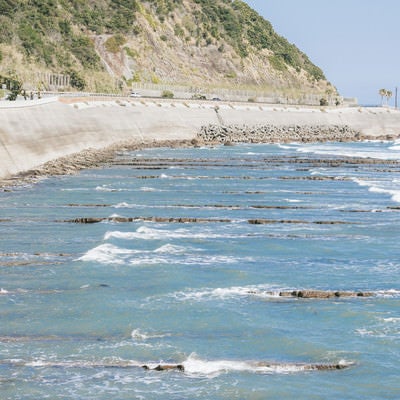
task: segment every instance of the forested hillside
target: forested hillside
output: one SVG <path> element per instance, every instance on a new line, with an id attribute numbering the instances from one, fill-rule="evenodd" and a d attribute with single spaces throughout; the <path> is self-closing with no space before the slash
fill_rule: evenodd
<path id="1" fill-rule="evenodd" d="M 284 38 L 275 33 L 271 24 L 240 0 L 22 0 L 0 0 L 0 74 L 14 74 L 24 80 L 34 79 L 34 74 L 47 72 L 71 75 L 71 84 L 79 89 L 102 90 L 114 87 L 117 80 L 120 87 L 129 87 L 131 82 L 142 82 L 246 88 L 256 87 L 277 91 L 298 91 L 322 93 L 334 89 L 326 82 L 323 72 L 309 60 L 307 56 Z"/>

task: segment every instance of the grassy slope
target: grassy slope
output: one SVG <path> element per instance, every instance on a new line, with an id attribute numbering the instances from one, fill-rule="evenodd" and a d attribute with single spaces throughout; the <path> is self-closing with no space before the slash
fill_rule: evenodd
<path id="1" fill-rule="evenodd" d="M 131 80 L 166 83 L 220 86 L 231 87 L 259 87 L 282 91 L 289 90 L 323 93 L 331 88 L 326 82 L 322 71 L 310 62 L 307 56 L 286 40 L 275 33 L 271 24 L 240 0 L 151 0 L 144 1 L 133 0 L 0 0 L 0 73 L 6 74 L 13 70 L 20 78 L 29 79 L 34 71 L 42 71 L 73 74 L 75 86 L 95 90 L 104 90 L 114 85 L 117 78 L 123 86 Z"/>

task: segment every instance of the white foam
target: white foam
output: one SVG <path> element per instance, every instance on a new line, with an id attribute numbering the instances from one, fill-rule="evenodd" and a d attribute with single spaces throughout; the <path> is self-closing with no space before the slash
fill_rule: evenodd
<path id="1" fill-rule="evenodd" d="M 9 293 L 10 292 L 2 288 L 0 288 L 0 295 L 4 295 Z"/>
<path id="2" fill-rule="evenodd" d="M 142 250 L 121 248 L 112 244 L 102 244 L 90 250 L 78 259 L 80 261 L 92 261 L 104 264 L 146 265 L 167 264 L 194 265 L 202 265 L 231 264 L 241 262 L 251 262 L 255 260 L 250 257 L 239 258 L 225 255 L 220 255 L 210 256 L 205 253 L 200 255 L 201 250 L 195 248 L 173 245 L 168 243 L 153 250 Z M 116 238 L 123 239 L 129 239 L 137 237 L 136 233 L 132 232 L 120 232 L 107 232 L 104 239 Z"/>
<path id="3" fill-rule="evenodd" d="M 193 352 L 186 360 L 179 364 L 184 366 L 184 375 L 197 378 L 214 378 L 223 374 L 239 372 L 263 374 L 281 374 L 296 373 L 316 369 L 314 364 L 303 364 L 274 362 L 252 361 L 226 360 L 227 359 L 215 360 L 204 360 L 200 358 Z M 61 361 L 47 360 L 40 359 L 31 361 L 15 360 L 2 360 L 0 363 L 14 364 L 20 366 L 25 366 L 43 368 L 47 367 L 78 368 L 142 368 L 145 364 L 149 369 L 153 369 L 160 365 L 171 365 L 161 362 L 154 362 L 146 363 L 113 357 L 98 361 L 76 360 Z M 349 366 L 353 364 L 342 359 L 338 364 L 344 367 Z"/>
<path id="4" fill-rule="evenodd" d="M 86 289 L 90 287 L 90 285 L 88 284 L 86 284 L 81 286 L 80 285 L 80 289 Z"/>
<path id="5" fill-rule="evenodd" d="M 141 332 L 140 329 L 135 329 L 131 332 L 131 336 L 133 339 L 140 340 L 146 340 L 150 337 L 146 334 Z"/>
<path id="6" fill-rule="evenodd" d="M 388 318 L 384 318 L 383 321 L 389 323 L 396 323 L 400 322 L 400 318 L 395 317 L 392 317 Z"/>
<path id="7" fill-rule="evenodd" d="M 165 238 L 166 235 L 170 236 L 168 231 L 163 234 L 163 231 L 146 227 L 147 226 L 141 226 L 134 232 L 123 232 L 117 231 L 107 232 L 104 237 L 105 241 L 111 238 L 123 239 L 127 240 L 138 239 L 144 239 L 148 240 L 153 239 L 158 239 Z"/>
<path id="8" fill-rule="evenodd" d="M 77 259 L 80 261 L 89 261 L 98 262 L 102 264 L 124 264 L 126 256 L 136 253 L 136 251 L 127 249 L 123 249 L 118 247 L 111 244 L 103 244 L 90 250 L 85 254 Z"/>
<path id="9" fill-rule="evenodd" d="M 136 232 L 130 232 L 112 231 L 108 231 L 110 232 L 106 232 L 104 236 L 104 240 L 108 240 L 112 238 L 120 239 L 129 240 L 136 238 L 137 236 Z"/>
<path id="10" fill-rule="evenodd" d="M 94 189 L 97 191 L 106 192 L 110 192 L 119 191 L 122 189 L 115 189 L 110 187 L 106 185 L 101 185 L 103 186 L 98 186 Z"/>
<path id="11" fill-rule="evenodd" d="M 342 146 L 337 146 L 330 144 L 326 144 L 324 145 L 311 145 L 303 146 L 297 149 L 298 152 L 305 153 L 312 153 L 318 155 L 330 155 L 350 157 L 369 158 L 384 160 L 396 160 L 400 159 L 400 154 L 397 152 L 397 148 L 393 151 L 389 151 L 390 148 L 385 148 L 379 149 L 371 147 L 369 148 L 352 148 L 347 149 Z"/>
<path id="12" fill-rule="evenodd" d="M 203 255 L 205 256 L 191 256 L 182 261 L 183 264 L 188 265 L 205 265 L 228 264 L 233 264 L 241 262 L 252 262 L 255 260 L 251 257 L 242 257 L 242 258 L 230 256 L 221 255 L 217 256 Z"/>
<path id="13" fill-rule="evenodd" d="M 391 196 L 391 200 L 395 202 L 400 202 L 400 190 L 396 190 L 386 189 L 379 187 L 371 186 L 369 189 L 370 192 L 375 193 L 386 194 Z"/>
<path id="14" fill-rule="evenodd" d="M 122 203 L 119 203 L 113 206 L 115 208 L 132 208 L 135 206 L 130 204 L 129 204 L 125 202 L 120 202 Z"/>
<path id="15" fill-rule="evenodd" d="M 24 363 L 25 366 L 36 367 L 52 367 L 75 368 L 98 368 L 119 367 L 123 368 L 132 367 L 139 367 L 143 364 L 133 360 L 126 360 L 118 358 L 111 358 L 100 361 L 62 361 L 48 361 L 40 359 Z"/>
<path id="16" fill-rule="evenodd" d="M 391 200 L 395 202 L 400 202 L 400 187 L 399 189 L 391 187 L 389 188 L 381 186 L 390 184 L 398 187 L 398 182 L 395 180 L 388 182 L 369 181 L 356 178 L 351 179 L 360 186 L 369 187 L 369 192 L 374 193 L 382 194 L 391 196 Z"/>
<path id="17" fill-rule="evenodd" d="M 390 289 L 388 290 L 384 290 L 376 291 L 376 295 L 380 297 L 390 298 L 395 297 L 395 298 L 400 297 L 400 290 L 394 289 Z"/>
<path id="18" fill-rule="evenodd" d="M 278 147 L 280 147 L 282 149 L 288 150 L 292 150 L 293 148 L 294 147 L 283 145 L 278 145 Z"/>
<path id="19" fill-rule="evenodd" d="M 395 140 L 393 143 L 393 145 L 389 147 L 390 150 L 399 151 L 400 151 L 400 140 Z"/>
<path id="20" fill-rule="evenodd" d="M 293 288 L 283 287 L 279 287 L 276 285 L 262 284 L 260 285 L 238 286 L 223 288 L 206 288 L 202 290 L 198 290 L 175 292 L 171 296 L 180 301 L 213 301 L 216 299 L 222 300 L 246 297 L 254 297 L 262 299 L 279 299 L 283 301 L 290 299 L 285 297 L 280 296 L 280 292 L 290 292 L 294 290 Z M 376 297 L 395 298 L 400 297 L 400 290 L 394 289 L 387 290 L 377 290 L 372 292 Z"/>
<path id="21" fill-rule="evenodd" d="M 74 191 L 79 192 L 85 192 L 91 190 L 88 188 L 63 188 L 59 190 L 69 192 L 76 192 Z"/>
<path id="22" fill-rule="evenodd" d="M 159 334 L 142 332 L 140 329 L 134 329 L 131 333 L 131 334 L 132 339 L 143 341 L 144 341 L 157 338 L 162 338 L 170 335 L 165 334 Z"/>
<path id="23" fill-rule="evenodd" d="M 400 332 L 399 327 L 400 318 L 396 317 L 382 318 L 378 317 L 373 325 L 366 328 L 362 328 L 356 329 L 356 333 L 361 336 L 365 336 L 369 337 L 380 338 L 387 340 L 398 340 Z"/>
<path id="24" fill-rule="evenodd" d="M 127 261 L 131 265 L 154 265 L 159 264 L 172 265 L 170 264 L 179 265 L 190 265 L 203 266 L 221 264 L 231 264 L 239 262 L 244 259 L 238 259 L 233 257 L 225 256 L 216 256 L 212 257 L 204 256 L 190 256 L 178 258 L 172 258 L 170 254 L 164 253 L 155 257 L 154 252 L 150 253 L 142 252 L 144 253 L 139 256 L 131 259 Z"/>
<path id="25" fill-rule="evenodd" d="M 370 182 L 356 178 L 351 179 L 360 186 L 370 186 Z"/>
<path id="26" fill-rule="evenodd" d="M 222 374 L 238 372 L 254 373 L 259 374 L 286 374 L 297 373 L 312 370 L 313 368 L 313 364 L 304 364 L 272 362 L 252 361 L 219 360 L 203 360 L 197 357 L 198 356 L 194 353 L 189 356 L 187 360 L 182 363 L 184 367 L 185 374 L 194 377 L 201 377 L 214 378 Z M 342 360 L 337 364 L 345 367 L 353 364 L 343 360 Z"/>
<path id="27" fill-rule="evenodd" d="M 111 218 L 125 218 L 119 214 L 115 213 L 112 214 L 108 217 Z"/>
<path id="28" fill-rule="evenodd" d="M 167 257 L 155 257 L 154 255 L 148 254 L 150 255 L 143 255 L 139 257 L 132 258 L 127 261 L 129 265 L 136 266 L 153 265 L 162 264 L 169 264 L 171 263 L 171 259 Z"/>
<path id="29" fill-rule="evenodd" d="M 188 250 L 186 247 L 173 245 L 171 244 L 167 244 L 158 248 L 154 251 L 155 253 L 172 254 L 183 254 L 187 252 Z"/>
<path id="30" fill-rule="evenodd" d="M 36 367 L 40 367 L 51 366 L 52 364 L 43 360 L 37 360 L 30 362 L 26 363 L 26 366 Z"/>
<path id="31" fill-rule="evenodd" d="M 251 285 L 249 286 L 240 286 L 224 288 L 205 289 L 200 291 L 178 292 L 173 295 L 176 298 L 183 301 L 193 300 L 197 301 L 221 299 L 221 300 L 233 298 L 255 296 L 263 298 L 275 298 L 279 297 L 279 292 L 282 290 L 270 285 Z"/>
<path id="32" fill-rule="evenodd" d="M 215 377 L 221 374 L 229 372 L 242 371 L 240 372 L 253 370 L 252 368 L 248 363 L 239 361 L 220 360 L 214 361 L 208 361 L 199 359 L 195 354 L 192 354 L 187 360 L 182 363 L 185 370 L 185 374 L 194 376 L 198 376 Z"/>
<path id="33" fill-rule="evenodd" d="M 107 232 L 104 237 L 105 240 L 112 238 L 131 240 L 135 239 L 148 240 L 180 239 L 184 238 L 207 239 L 220 238 L 243 237 L 243 235 L 235 235 L 217 234 L 210 230 L 204 229 L 201 231 L 196 233 L 189 229 L 182 228 L 174 230 L 158 229 L 143 225 L 138 228 L 135 232 L 118 232 L 120 231 Z"/>

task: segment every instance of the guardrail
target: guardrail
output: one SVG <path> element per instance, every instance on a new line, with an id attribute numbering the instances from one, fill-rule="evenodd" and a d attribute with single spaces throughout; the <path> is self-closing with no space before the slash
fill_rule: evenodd
<path id="1" fill-rule="evenodd" d="M 202 92 L 206 99 L 204 100 L 210 100 L 214 98 L 221 100 L 235 102 L 246 102 L 270 104 L 292 105 L 315 106 L 319 106 L 322 95 L 306 94 L 298 98 L 292 98 L 264 92 L 255 92 L 242 90 L 217 89 L 214 91 Z M 62 92 L 56 91 L 42 91 L 40 94 L 41 98 L 37 99 L 37 92 L 34 100 L 27 98 L 25 101 L 20 95 L 16 101 L 10 101 L 0 100 L 1 107 L 11 107 L 23 106 L 14 103 L 35 102 L 28 105 L 44 104 L 45 100 L 50 97 L 58 98 L 59 97 L 109 97 L 113 98 L 124 97 L 129 97 L 129 92 L 122 93 L 118 92 L 111 93 L 107 92 L 100 93 L 94 92 L 86 92 L 66 91 Z M 132 91 L 139 92 L 144 98 L 161 98 L 163 91 L 167 90 L 172 92 L 176 100 L 189 100 L 200 93 L 197 88 L 189 87 L 148 84 L 135 84 Z M 335 105 L 337 98 L 342 106 L 353 106 L 357 105 L 357 99 L 353 98 L 345 98 L 338 96 L 328 98 L 328 105 Z M 4 105 L 10 102 L 10 105 Z"/>
<path id="2" fill-rule="evenodd" d="M 0 108 L 15 108 L 32 107 L 34 106 L 48 104 L 53 103 L 58 101 L 58 97 L 56 96 L 45 96 L 45 97 L 38 99 L 20 99 L 20 98 L 14 101 L 2 100 L 0 102 Z"/>

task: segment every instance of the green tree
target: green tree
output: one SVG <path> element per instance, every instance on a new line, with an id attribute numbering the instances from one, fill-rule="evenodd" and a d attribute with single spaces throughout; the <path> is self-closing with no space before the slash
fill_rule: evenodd
<path id="1" fill-rule="evenodd" d="M 381 97 L 381 104 L 383 107 L 383 101 L 384 97 L 386 97 L 387 90 L 383 88 L 379 90 L 379 94 Z"/>
<path id="2" fill-rule="evenodd" d="M 18 31 L 18 35 L 22 45 L 25 51 L 28 56 L 32 56 L 37 50 L 43 47 L 43 44 L 41 36 L 39 32 L 33 28 L 30 24 L 26 23 L 22 23 L 19 27 Z"/>
<path id="3" fill-rule="evenodd" d="M 329 104 L 327 99 L 325 98 L 321 98 L 320 101 L 320 106 L 328 106 Z"/>
<path id="4" fill-rule="evenodd" d="M 105 43 L 105 47 L 109 52 L 116 53 L 120 51 L 121 50 L 121 46 L 125 44 L 126 42 L 126 38 L 121 34 L 117 34 L 107 39 Z"/>
<path id="5" fill-rule="evenodd" d="M 385 95 L 386 99 L 386 103 L 388 104 L 390 99 L 391 98 L 393 94 L 392 91 L 388 90 L 386 92 L 386 97 Z"/>
<path id="6" fill-rule="evenodd" d="M 388 105 L 389 101 L 393 94 L 392 91 L 388 90 L 383 88 L 379 90 L 379 94 L 381 97 L 381 103 L 382 107 L 384 103 L 384 97 L 386 100 L 386 105 Z"/>
<path id="7" fill-rule="evenodd" d="M 7 98 L 7 100 L 14 101 L 18 98 L 17 97 L 21 92 L 22 86 L 22 82 L 17 78 L 12 78 L 8 79 L 8 86 L 10 90 L 10 92 Z"/>
<path id="8" fill-rule="evenodd" d="M 174 96 L 174 93 L 168 90 L 164 90 L 162 93 L 161 97 L 166 98 L 170 98 L 171 100 Z"/>
<path id="9" fill-rule="evenodd" d="M 86 83 L 84 79 L 80 76 L 78 72 L 74 70 L 71 70 L 66 73 L 70 76 L 70 83 L 71 87 L 75 88 L 81 91 L 85 89 L 86 85 Z"/>
<path id="10" fill-rule="evenodd" d="M 95 50 L 93 42 L 91 41 L 89 37 L 82 35 L 72 38 L 71 49 L 72 53 L 74 54 L 81 63 L 83 67 L 92 69 L 100 66 L 100 59 Z"/>

